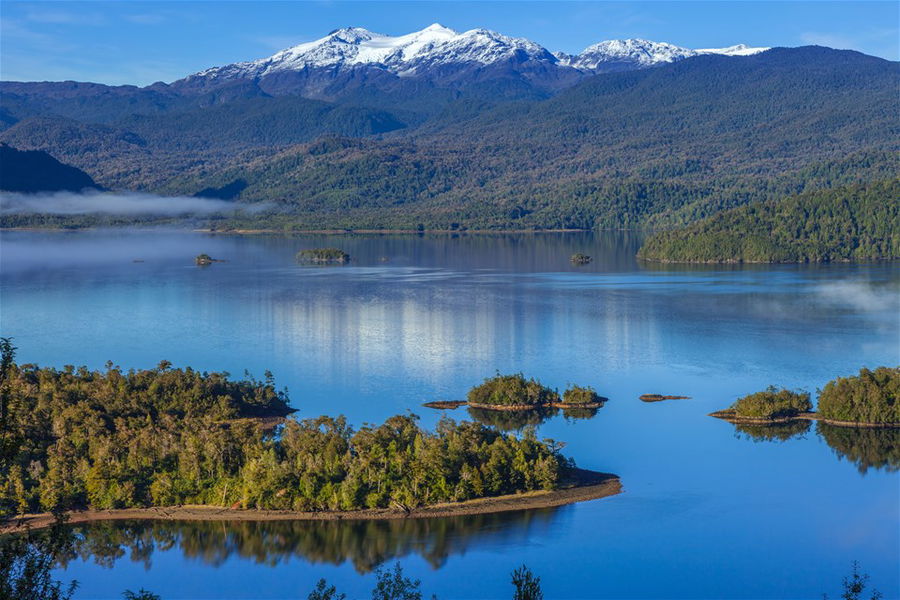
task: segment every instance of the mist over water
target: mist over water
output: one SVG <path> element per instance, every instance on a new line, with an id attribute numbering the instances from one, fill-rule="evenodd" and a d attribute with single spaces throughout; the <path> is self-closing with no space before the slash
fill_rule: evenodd
<path id="1" fill-rule="evenodd" d="M 190 524 L 164 526 L 107 524 L 90 532 L 81 557 L 73 557 L 56 575 L 83 583 L 78 598 L 119 598 L 123 589 L 144 587 L 167 598 L 303 598 L 322 576 L 352 597 L 369 597 L 374 566 L 399 560 L 426 592 L 444 598 L 509 598 L 508 572 L 525 562 L 541 576 L 546 598 L 794 598 L 837 597 L 841 578 L 856 559 L 886 597 L 900 597 L 896 566 L 900 560 L 900 493 L 896 436 L 888 432 L 849 433 L 816 426 L 763 431 L 741 429 L 706 415 L 771 384 L 814 392 L 833 377 L 898 362 L 900 269 L 892 263 L 812 265 L 670 267 L 640 264 L 633 258 L 641 239 L 623 234 L 503 236 L 230 236 L 154 230 L 81 232 L 1 232 L 0 242 L 0 334 L 14 336 L 22 362 L 102 368 L 108 359 L 126 368 L 151 368 L 164 358 L 179 366 L 261 375 L 269 368 L 303 418 L 344 413 L 355 427 L 411 410 L 430 428 L 444 414 L 458 420 L 471 418 L 465 409 L 442 412 L 421 407 L 428 400 L 463 398 L 468 388 L 496 372 L 523 372 L 559 389 L 570 383 L 593 386 L 610 400 L 591 418 L 537 420 L 538 436 L 561 440 L 581 467 L 619 474 L 624 493 L 523 518 L 468 520 L 413 526 Z M 337 246 L 352 255 L 348 266 L 315 268 L 295 263 L 297 250 Z M 693 399 L 647 404 L 637 398 L 647 393 L 688 395 Z M 203 251 L 226 262 L 198 268 L 192 258 Z M 594 256 L 592 264 L 577 268 L 568 261 L 575 251 Z"/>
<path id="2" fill-rule="evenodd" d="M 229 201 L 195 197 L 168 197 L 136 192 L 90 192 L 78 193 L 62 191 L 62 192 L 28 194 L 0 192 L 0 214 L 47 214 L 66 215 L 95 214 L 128 216 L 147 215 L 172 216 L 207 214 L 240 210 L 255 212 L 269 208 L 270 204 L 242 205 Z"/>

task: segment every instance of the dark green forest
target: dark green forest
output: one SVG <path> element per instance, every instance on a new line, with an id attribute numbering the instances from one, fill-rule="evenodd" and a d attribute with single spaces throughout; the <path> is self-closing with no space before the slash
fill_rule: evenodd
<path id="1" fill-rule="evenodd" d="M 657 233 L 647 239 L 637 255 L 641 258 L 666 262 L 816 262 L 893 259 L 900 258 L 900 180 L 894 180 L 808 192 L 780 200 L 760 202 L 722 212 L 682 229 Z"/>
<path id="2" fill-rule="evenodd" d="M 442 419 L 434 432 L 422 430 L 413 414 L 391 417 L 382 424 L 353 429 L 342 416 L 288 421 L 275 436 L 270 419 L 291 413 L 284 393 L 276 390 L 271 379 L 231 381 L 226 373 L 202 373 L 189 369 L 175 369 L 163 361 L 156 369 L 124 372 L 110 364 L 104 372 L 70 367 L 60 370 L 9 362 L 2 367 L 3 468 L 0 483 L 0 506 L 6 514 L 85 508 L 103 509 L 188 504 L 300 510 L 343 510 L 394 506 L 409 507 L 556 487 L 572 464 L 560 455 L 555 442 L 537 440 L 532 429 L 517 438 L 475 423 Z"/>

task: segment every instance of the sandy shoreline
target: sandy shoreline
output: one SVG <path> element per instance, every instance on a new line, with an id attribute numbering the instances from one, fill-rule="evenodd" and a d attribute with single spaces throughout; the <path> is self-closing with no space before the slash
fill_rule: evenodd
<path id="1" fill-rule="evenodd" d="M 839 427 L 860 428 L 900 428 L 900 423 L 872 423 L 834 420 L 821 417 L 818 413 L 814 412 L 801 413 L 791 417 L 763 418 L 736 416 L 733 409 L 723 409 L 725 410 L 716 411 L 707 415 L 714 417 L 736 424 L 749 424 L 758 425 L 781 424 L 799 420 L 819 421 L 831 425 Z"/>
<path id="2" fill-rule="evenodd" d="M 412 509 L 408 512 L 394 508 L 345 511 L 331 511 L 309 512 L 247 509 L 243 510 L 212 506 L 186 506 L 76 511 L 68 513 L 68 524 L 98 521 L 146 519 L 158 520 L 223 521 L 267 521 L 284 520 L 323 521 L 346 520 L 383 520 L 413 518 L 435 518 L 494 513 L 561 506 L 578 502 L 603 498 L 621 493 L 621 482 L 616 475 L 576 469 L 576 482 L 554 491 L 540 491 L 472 500 L 456 503 L 448 503 Z M 47 513 L 25 515 L 0 523 L 0 535 L 46 527 L 53 523 L 53 516 Z"/>

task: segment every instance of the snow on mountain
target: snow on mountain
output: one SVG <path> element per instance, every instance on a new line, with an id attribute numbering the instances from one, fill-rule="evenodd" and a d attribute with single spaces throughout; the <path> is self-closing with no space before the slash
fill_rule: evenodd
<path id="1" fill-rule="evenodd" d="M 522 38 L 513 38 L 485 29 L 476 29 L 460 33 L 436 23 L 422 30 L 402 36 L 389 36 L 372 32 L 362 28 L 339 29 L 320 39 L 283 50 L 268 58 L 208 69 L 197 74 L 202 77 L 262 77 L 281 71 L 351 65 L 369 65 L 378 66 L 399 75 L 414 74 L 420 66 L 455 63 L 478 63 L 483 65 L 512 58 L 554 61 L 553 56 L 538 44 Z"/>
<path id="2" fill-rule="evenodd" d="M 596 71 L 611 63 L 632 65 L 636 67 L 647 67 L 675 61 L 697 55 L 695 51 L 670 44 L 640 39 L 628 39 L 624 40 L 608 40 L 590 46 L 571 59 L 570 65 L 581 70 Z"/>
<path id="3" fill-rule="evenodd" d="M 587 73 L 650 67 L 702 54 L 717 54 L 733 56 L 744 56 L 761 52 L 768 48 L 752 48 L 742 44 L 726 48 L 693 50 L 665 43 L 640 39 L 610 40 L 591 45 L 579 54 L 551 53 L 541 46 L 527 39 L 510 37 L 483 28 L 458 32 L 436 23 L 422 30 L 401 36 L 389 36 L 354 27 L 336 30 L 321 39 L 297 45 L 262 59 L 207 69 L 191 77 L 210 81 L 265 77 L 273 74 L 308 69 L 331 69 L 364 65 L 382 69 L 399 76 L 423 75 L 430 69 L 444 66 L 487 65 L 503 61 L 519 63 L 534 61 L 554 67 L 575 69 Z"/>
<path id="4" fill-rule="evenodd" d="M 744 44 L 739 44 L 724 48 L 702 49 L 697 49 L 696 52 L 700 54 L 716 54 L 730 56 L 747 56 L 764 52 L 771 48 L 765 47 L 749 47 Z"/>

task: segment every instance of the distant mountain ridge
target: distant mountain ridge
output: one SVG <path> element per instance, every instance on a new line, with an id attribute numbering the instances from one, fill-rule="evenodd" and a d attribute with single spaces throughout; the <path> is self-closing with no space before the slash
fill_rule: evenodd
<path id="1" fill-rule="evenodd" d="M 389 36 L 358 27 L 339 29 L 318 40 L 297 45 L 262 59 L 209 68 L 172 83 L 173 89 L 207 89 L 235 80 L 260 81 L 263 88 L 278 90 L 278 85 L 267 85 L 266 81 L 300 72 L 327 71 L 333 78 L 344 72 L 374 69 L 400 77 L 425 79 L 441 84 L 459 83 L 461 73 L 476 74 L 481 81 L 485 68 L 500 76 L 514 73 L 524 76 L 539 87 L 550 89 L 567 85 L 591 74 L 646 68 L 704 54 L 738 55 L 743 56 L 764 52 L 770 48 L 752 48 L 742 44 L 720 49 L 692 49 L 641 39 L 610 40 L 591 45 L 579 54 L 552 53 L 541 45 L 527 39 L 510 37 L 487 29 L 475 29 L 459 32 L 435 23 L 420 31 L 400 36 Z"/>
<path id="2" fill-rule="evenodd" d="M 364 30 L 341 30 L 265 59 L 207 70 L 175 82 L 142 88 L 69 82 L 0 83 L 0 140 L 21 149 L 42 150 L 91 174 L 103 187 L 178 196 L 224 194 L 238 203 L 263 203 L 272 208 L 247 216 L 240 228 L 485 229 L 582 229 L 655 227 L 687 224 L 730 208 L 812 190 L 882 181 L 895 173 L 900 64 L 855 52 L 816 47 L 761 49 L 742 47 L 692 50 L 640 39 L 595 44 L 575 57 L 551 53 L 532 43 L 481 30 L 459 33 L 435 26 L 408 36 L 380 36 Z"/>

